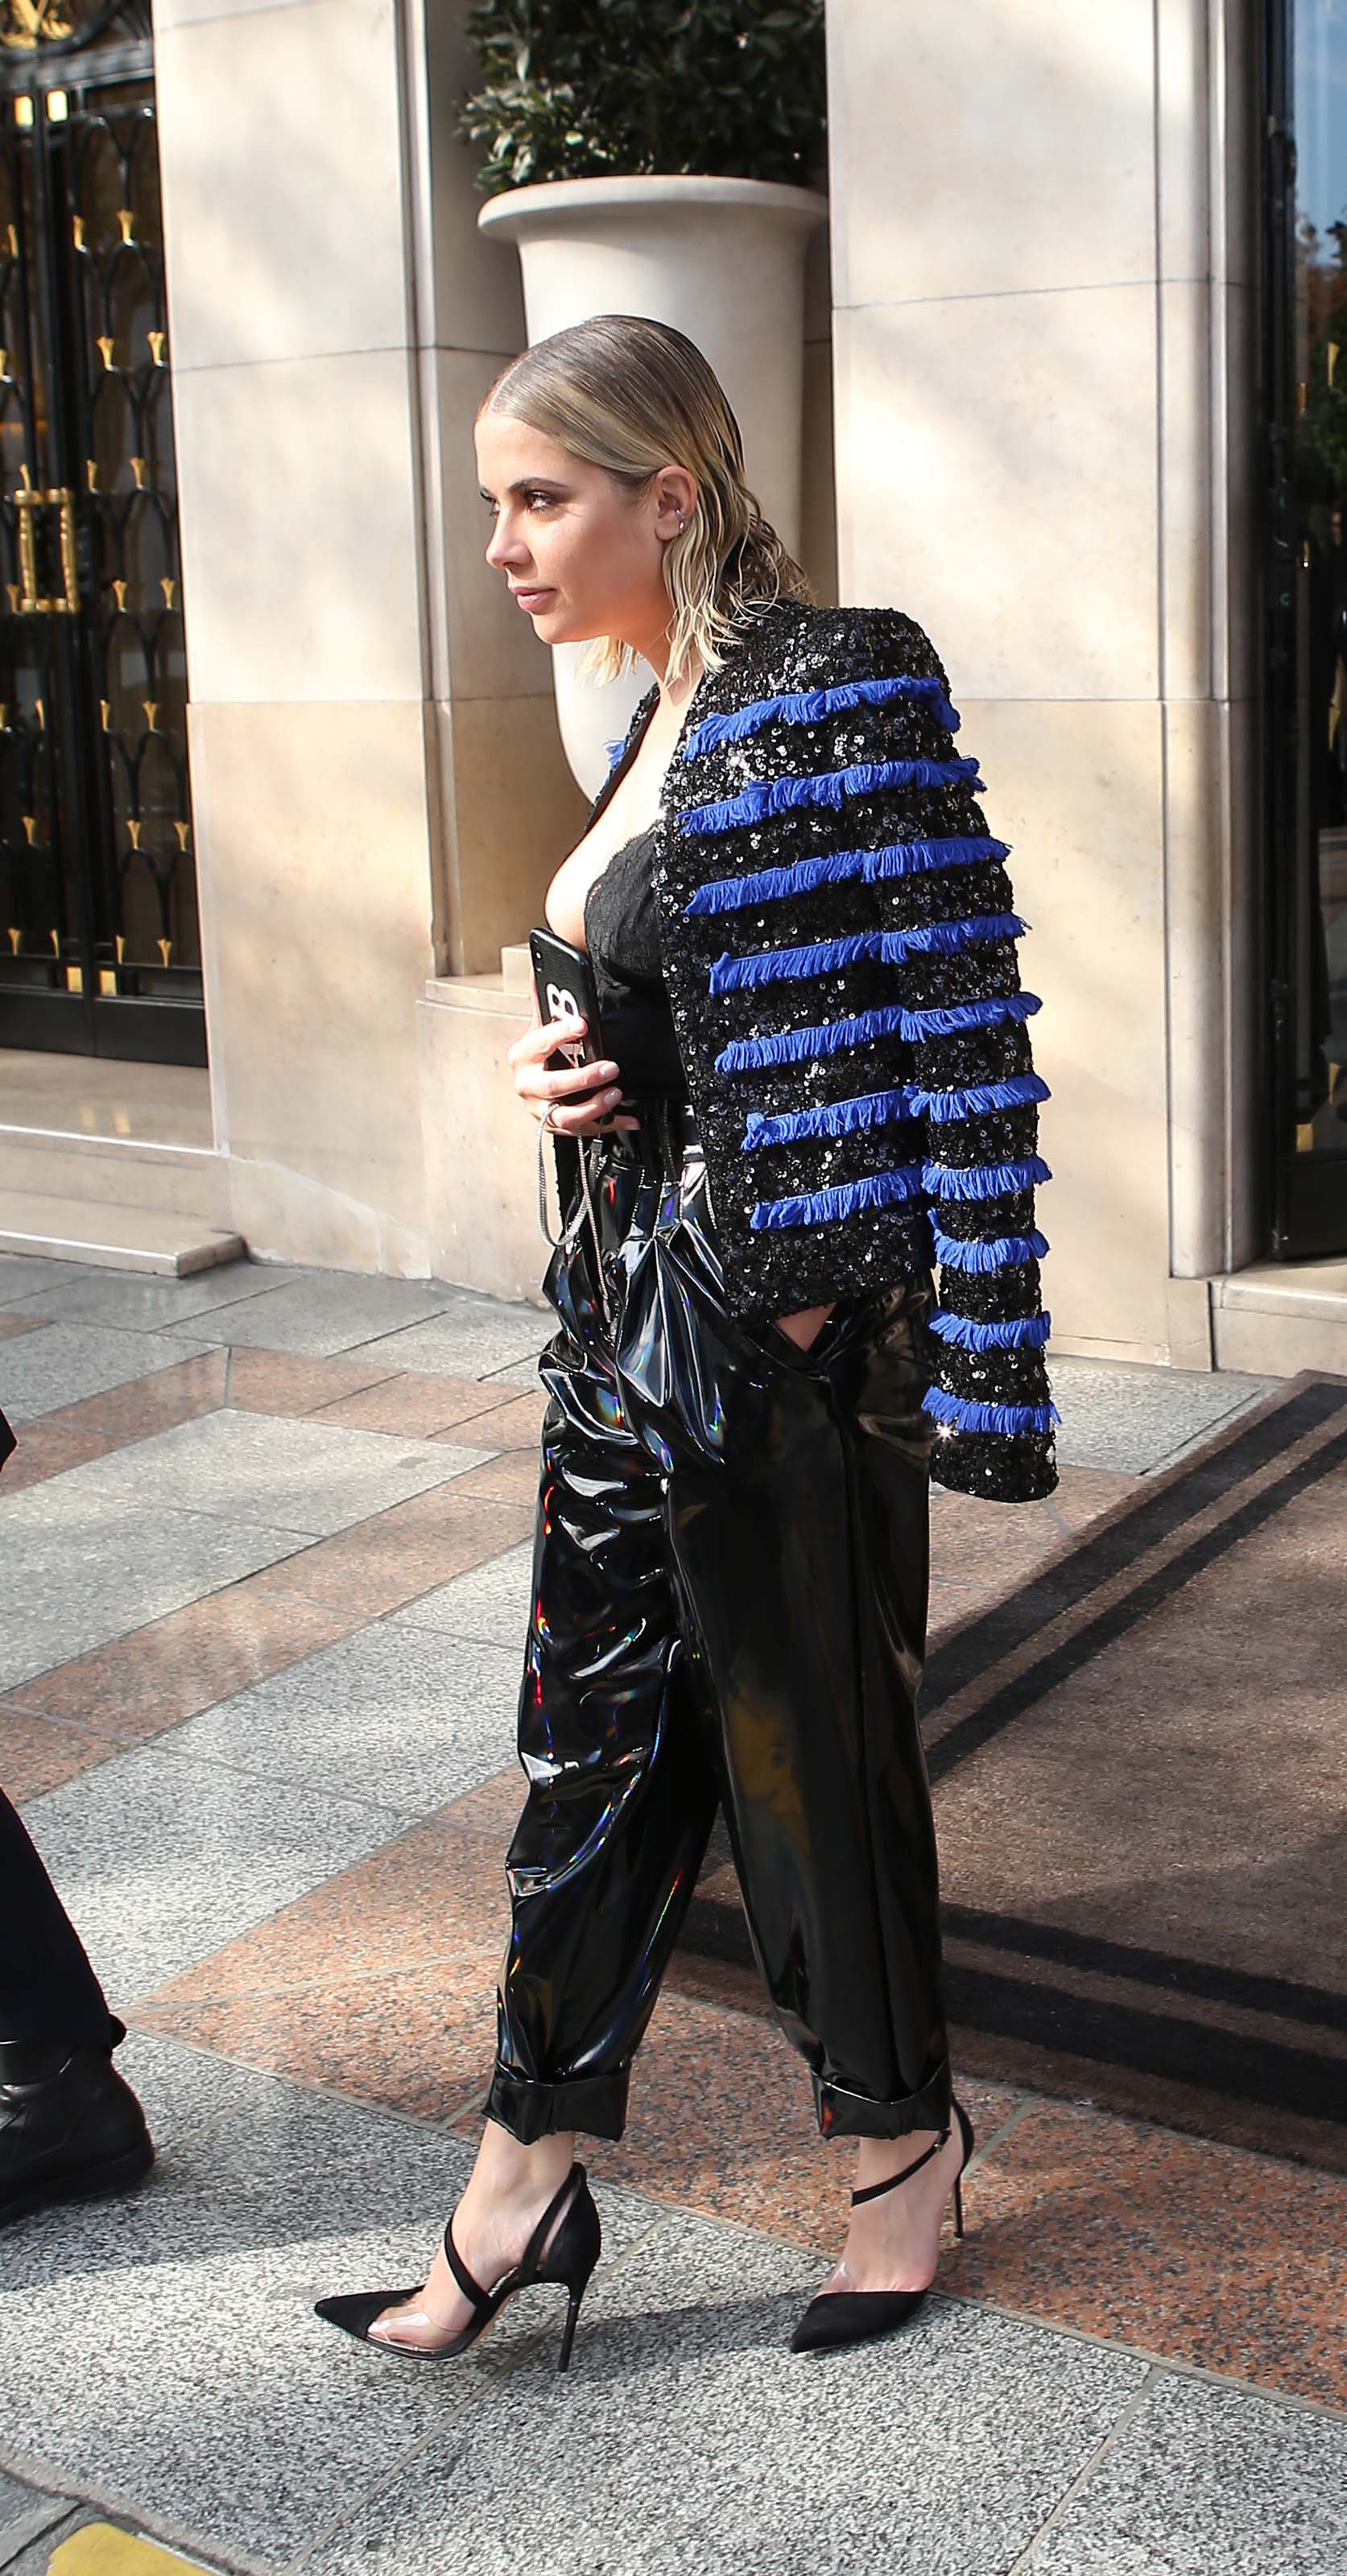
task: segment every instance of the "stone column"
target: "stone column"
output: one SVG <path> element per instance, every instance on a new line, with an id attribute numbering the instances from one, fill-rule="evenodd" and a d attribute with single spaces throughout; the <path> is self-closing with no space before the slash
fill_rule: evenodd
<path id="1" fill-rule="evenodd" d="M 156 53 L 190 697 L 189 717 L 216 1144 L 231 1157 L 234 1222 L 256 1253 L 411 1274 L 430 1266 L 415 1006 L 435 965 L 482 963 L 519 919 L 522 877 L 541 874 L 563 775 L 542 649 L 510 628 L 479 561 L 484 535 L 468 436 L 476 397 L 522 336 L 513 263 L 478 240 L 467 161 L 447 129 L 461 75 L 461 0 L 436 13 L 430 38 L 418 10 L 386 0 L 299 0 L 262 8 L 220 0 L 156 0 Z"/>
<path id="2" fill-rule="evenodd" d="M 956 12 L 895 13 L 887 0 L 829 0 L 840 594 L 905 607 L 932 633 L 965 719 L 960 746 L 984 763 L 990 825 L 1010 842 L 1017 903 L 1032 927 L 1024 975 L 1046 1006 L 1031 1030 L 1054 1099 L 1045 1106 L 1047 1288 L 1057 1348 L 1210 1366 L 1205 1274 L 1238 1258 L 1247 1237 L 1250 1086 L 1235 1068 L 1251 1044 L 1250 853 L 1239 834 L 1250 693 L 1246 615 L 1252 533 L 1232 459 L 1246 443 L 1248 241 L 1223 211 L 1251 189 L 1246 111 L 1224 52 L 1241 72 L 1251 63 L 1246 0 L 1121 0 L 1101 14 L 1062 0 L 969 0 Z"/>

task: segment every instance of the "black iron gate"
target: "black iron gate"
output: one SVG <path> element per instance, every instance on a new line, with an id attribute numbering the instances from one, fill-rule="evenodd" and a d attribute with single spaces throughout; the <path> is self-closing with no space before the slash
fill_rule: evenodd
<path id="1" fill-rule="evenodd" d="M 206 1061 L 185 720 L 186 687 L 149 0 L 0 0 L 0 843 L 0 1044 L 181 1063 Z"/>

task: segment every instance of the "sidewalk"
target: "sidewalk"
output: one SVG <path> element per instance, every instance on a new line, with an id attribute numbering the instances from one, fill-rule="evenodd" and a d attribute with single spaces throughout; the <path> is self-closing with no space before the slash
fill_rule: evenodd
<path id="1" fill-rule="evenodd" d="M 556 2318 L 544 2301 L 509 2308 L 476 2353 L 439 2371 L 387 2361 L 340 2341 L 310 2313 L 319 2291 L 414 2280 L 472 2158 L 504 1919 L 501 1851 L 520 1796 L 511 1749 L 536 1468 L 538 1315 L 438 1285 L 240 1264 L 179 1282 L 15 1257 L 0 1261 L 0 1396 L 21 1443 L 0 1484 L 0 1763 L 131 2035 L 118 2060 L 145 2100 L 161 2160 L 138 2196 L 28 2221 L 0 2233 L 0 2567 L 40 2576 L 163 2576 L 162 2548 L 218 2568 L 461 2576 L 893 2570 L 947 2576 L 1340 2576 L 1347 2559 L 1347 2179 L 985 2082 L 962 2087 L 979 2130 L 963 2248 L 947 2240 L 939 2293 L 904 2337 L 843 2356 L 792 2358 L 787 2333 L 837 2242 L 843 2168 L 811 2136 L 806 2086 L 790 2054 L 708 1961 L 680 1955 L 642 2057 L 628 2137 L 590 2150 L 606 2245 L 566 2380 L 554 2375 Z M 934 1489 L 933 1634 L 1008 1586 L 1120 1496 L 1267 1392 L 1268 1380 L 1056 1361 L 1062 1484 L 1048 1502 L 998 1511 Z"/>

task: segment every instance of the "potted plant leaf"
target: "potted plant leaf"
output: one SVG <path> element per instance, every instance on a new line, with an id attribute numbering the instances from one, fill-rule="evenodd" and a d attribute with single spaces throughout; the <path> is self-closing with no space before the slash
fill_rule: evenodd
<path id="1" fill-rule="evenodd" d="M 529 344 L 599 312 L 634 312 L 672 324 L 697 342 L 725 384 L 743 433 L 750 482 L 789 546 L 799 542 L 804 265 L 807 241 L 828 210 L 815 184 L 826 166 L 825 0 L 781 0 L 763 9 L 749 0 L 486 0 L 469 11 L 465 27 L 483 78 L 460 106 L 459 133 L 480 151 L 481 227 L 519 246 Z M 606 770 L 605 743 L 623 730 L 642 678 L 577 688 L 575 647 L 559 647 L 554 658 L 558 713 L 568 758 L 583 787 L 593 794 Z"/>

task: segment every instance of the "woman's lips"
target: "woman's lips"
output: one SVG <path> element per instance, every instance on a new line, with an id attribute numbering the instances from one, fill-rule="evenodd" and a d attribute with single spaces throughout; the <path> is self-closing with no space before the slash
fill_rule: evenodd
<path id="1" fill-rule="evenodd" d="M 527 613 L 533 613 L 555 594 L 550 588 L 535 588 L 519 587 L 514 590 L 512 595 L 518 605 Z"/>

